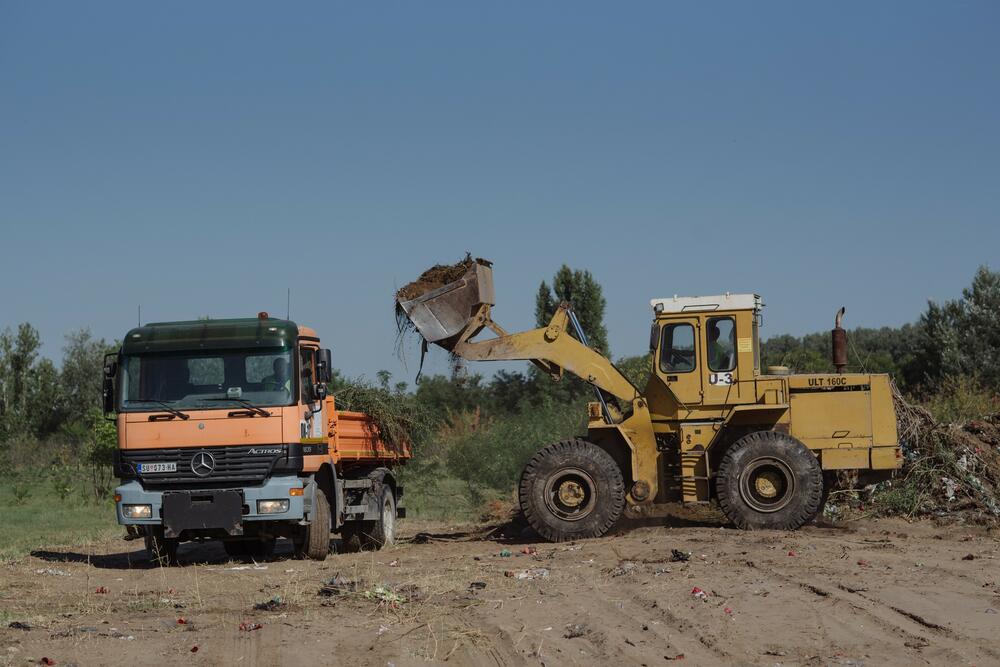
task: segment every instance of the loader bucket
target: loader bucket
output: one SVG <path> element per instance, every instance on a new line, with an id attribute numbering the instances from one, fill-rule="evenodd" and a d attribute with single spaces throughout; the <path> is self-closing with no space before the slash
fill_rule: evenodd
<path id="1" fill-rule="evenodd" d="M 398 300 L 398 306 L 426 341 L 450 349 L 449 342 L 467 329 L 473 315 L 481 304 L 495 305 L 495 298 L 491 266 L 476 261 L 472 264 L 461 278 L 409 300 Z"/>

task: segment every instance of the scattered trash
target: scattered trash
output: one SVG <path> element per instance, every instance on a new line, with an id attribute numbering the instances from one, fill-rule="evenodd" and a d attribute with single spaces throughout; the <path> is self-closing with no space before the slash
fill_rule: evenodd
<path id="1" fill-rule="evenodd" d="M 707 601 L 708 597 L 707 593 L 698 587 L 694 587 L 691 592 L 691 595 L 702 600 Z"/>
<path id="2" fill-rule="evenodd" d="M 547 578 L 549 575 L 549 569 L 540 567 L 538 568 L 531 568 L 520 572 L 508 571 L 504 572 L 506 577 L 513 578 L 520 580 L 528 580 L 542 578 Z"/>
<path id="3" fill-rule="evenodd" d="M 187 619 L 181 617 L 176 620 L 178 625 L 187 625 L 188 623 Z"/>
<path id="4" fill-rule="evenodd" d="M 487 586 L 486 582 L 480 581 L 474 581 L 469 583 L 469 590 L 484 590 Z"/>
<path id="5" fill-rule="evenodd" d="M 504 549 L 499 552 L 499 556 L 502 557 L 511 557 L 512 553 L 509 549 Z"/>
<path id="6" fill-rule="evenodd" d="M 724 606 L 724 613 L 726 613 L 728 615 L 732 615 L 733 613 L 733 611 L 731 607 L 726 606 L 725 608 Z"/>
<path id="7" fill-rule="evenodd" d="M 199 646 L 195 645 L 196 646 L 192 646 L 192 647 L 190 650 L 191 653 L 197 653 L 199 650 Z"/>
<path id="8" fill-rule="evenodd" d="M 376 601 L 379 606 L 386 606 L 392 608 L 396 608 L 400 604 L 407 602 L 407 598 L 393 591 L 386 586 L 380 585 L 370 590 L 364 592 L 364 598 Z"/>
<path id="9" fill-rule="evenodd" d="M 664 567 L 660 567 L 653 571 L 654 578 L 663 574 L 668 574 L 672 572 L 671 568 Z"/>
<path id="10" fill-rule="evenodd" d="M 33 628 L 29 623 L 17 621 L 13 621 L 8 624 L 8 628 L 13 629 L 20 630 L 29 631 Z"/>
<path id="11" fill-rule="evenodd" d="M 690 560 L 690 553 L 686 553 L 681 551 L 677 549 L 672 549 L 671 553 L 670 562 L 686 562 Z"/>
<path id="12" fill-rule="evenodd" d="M 793 550 L 789 550 L 787 554 L 790 557 L 794 557 L 796 556 L 796 552 Z"/>
<path id="13" fill-rule="evenodd" d="M 267 570 L 268 566 L 265 565 L 263 566 L 255 564 L 253 565 L 245 565 L 235 566 L 227 568 L 221 568 L 221 570 L 226 571 L 258 570 Z M 218 571 L 220 568 L 210 568 L 209 571 Z"/>
<path id="14" fill-rule="evenodd" d="M 39 664 L 49 666 L 56 665 L 57 663 L 53 660 L 47 657 L 43 657 L 39 660 Z"/>
<path id="15" fill-rule="evenodd" d="M 66 571 L 54 568 L 42 568 L 34 570 L 35 574 L 58 576 L 64 576 L 68 577 L 73 575 L 71 573 Z"/>
<path id="16" fill-rule="evenodd" d="M 391 567 L 396 567 L 399 565 L 399 561 L 398 559 L 390 562 L 389 565 Z"/>
<path id="17" fill-rule="evenodd" d="M 258 630 L 263 628 L 263 625 L 261 623 L 245 621 L 240 623 L 239 630 L 245 632 L 249 632 Z"/>
<path id="18" fill-rule="evenodd" d="M 277 595 L 264 602 L 254 604 L 254 610 L 271 612 L 285 607 L 286 606 L 281 597 Z"/>
<path id="19" fill-rule="evenodd" d="M 996 614 L 998 613 L 997 609 L 993 608 L 987 608 L 984 613 L 991 614 Z"/>
<path id="20" fill-rule="evenodd" d="M 664 655 L 664 659 L 669 661 L 678 660 L 684 660 L 686 655 L 682 654 L 678 654 L 676 655 L 671 657 L 671 656 Z"/>
<path id="21" fill-rule="evenodd" d="M 976 555 L 970 553 L 963 557 L 962 558 L 963 561 L 971 561 L 976 559 Z"/>
<path id="22" fill-rule="evenodd" d="M 566 631 L 563 636 L 567 639 L 579 638 L 584 636 L 590 632 L 589 627 L 585 624 L 568 624 L 566 627 Z"/>
<path id="23" fill-rule="evenodd" d="M 860 559 L 857 561 L 857 565 L 861 567 L 870 567 L 870 564 L 864 559 Z"/>
<path id="24" fill-rule="evenodd" d="M 356 592 L 358 587 L 357 582 L 343 577 L 338 574 L 327 581 L 317 594 L 328 597 L 348 593 Z"/>
<path id="25" fill-rule="evenodd" d="M 521 549 L 521 553 L 527 555 L 532 555 L 537 554 L 537 548 L 530 546 L 526 546 Z"/>
<path id="26" fill-rule="evenodd" d="M 95 594 L 106 594 L 110 591 L 104 586 L 99 587 L 94 590 Z"/>
<path id="27" fill-rule="evenodd" d="M 944 489 L 945 498 L 949 501 L 956 501 L 956 492 L 957 486 L 954 480 L 947 477 L 942 477 L 941 479 Z"/>
<path id="28" fill-rule="evenodd" d="M 637 570 L 639 567 L 637 563 L 632 561 L 623 560 L 614 568 L 611 569 L 607 572 L 613 577 L 617 577 L 629 574 Z"/>

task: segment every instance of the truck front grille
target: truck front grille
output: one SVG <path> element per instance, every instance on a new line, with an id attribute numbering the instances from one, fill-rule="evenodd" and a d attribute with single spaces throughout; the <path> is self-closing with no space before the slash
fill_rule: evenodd
<path id="1" fill-rule="evenodd" d="M 120 477 L 140 478 L 147 487 L 194 486 L 209 486 L 217 488 L 233 485 L 262 482 L 279 462 L 284 462 L 289 453 L 287 445 L 258 445 L 254 446 L 190 447 L 120 451 Z M 140 464 L 154 464 L 159 463 L 174 463 L 177 470 L 168 472 L 140 472 Z M 280 448 L 281 454 L 259 453 L 262 449 L 270 451 Z"/>

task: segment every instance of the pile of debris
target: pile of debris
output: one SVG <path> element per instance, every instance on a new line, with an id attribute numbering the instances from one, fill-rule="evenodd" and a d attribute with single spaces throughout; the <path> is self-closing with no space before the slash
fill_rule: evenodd
<path id="1" fill-rule="evenodd" d="M 904 466 L 896 479 L 877 490 L 873 500 L 888 512 L 911 516 L 958 514 L 970 520 L 994 522 L 1000 521 L 1000 414 L 989 415 L 960 424 L 941 424 L 924 408 L 908 403 L 894 386 L 894 394 L 900 440 L 904 454 Z"/>

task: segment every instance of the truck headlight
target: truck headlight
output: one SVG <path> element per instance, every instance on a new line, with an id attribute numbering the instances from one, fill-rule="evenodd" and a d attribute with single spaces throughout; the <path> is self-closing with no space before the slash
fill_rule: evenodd
<path id="1" fill-rule="evenodd" d="M 124 504 L 122 507 L 122 513 L 125 518 L 134 519 L 147 519 L 152 518 L 152 509 L 150 504 Z"/>
<path id="2" fill-rule="evenodd" d="M 257 500 L 257 508 L 258 514 L 274 514 L 287 512 L 289 508 L 289 502 L 286 498 L 285 500 Z"/>

